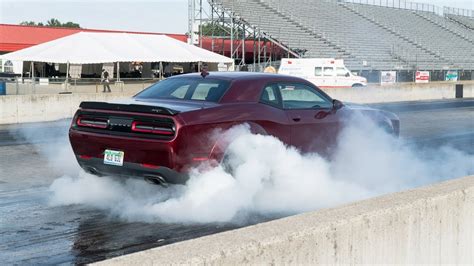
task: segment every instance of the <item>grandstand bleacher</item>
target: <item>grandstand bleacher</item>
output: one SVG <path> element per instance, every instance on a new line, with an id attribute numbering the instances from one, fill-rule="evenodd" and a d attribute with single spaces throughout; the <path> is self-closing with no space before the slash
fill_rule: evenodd
<path id="1" fill-rule="evenodd" d="M 306 50 L 305 57 L 327 58 L 331 57 L 344 59 L 346 66 L 355 71 L 407 69 L 440 70 L 447 69 L 474 70 L 474 21 L 472 17 L 449 14 L 440 15 L 432 12 L 356 3 L 342 0 L 218 0 L 223 7 L 246 23 L 293 50 L 297 49 Z"/>
<path id="2" fill-rule="evenodd" d="M 468 29 L 474 30 L 474 18 L 470 18 L 465 16 L 456 15 L 452 14 L 446 14 L 446 18 L 447 18 L 457 23 L 462 26 L 466 27 Z"/>

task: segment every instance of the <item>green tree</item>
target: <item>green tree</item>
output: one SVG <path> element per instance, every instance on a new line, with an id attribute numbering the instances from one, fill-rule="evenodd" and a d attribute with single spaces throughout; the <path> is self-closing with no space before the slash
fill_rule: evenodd
<path id="1" fill-rule="evenodd" d="M 201 25 L 201 31 L 203 36 L 211 36 L 213 35 L 217 37 L 226 37 L 230 36 L 231 30 L 231 28 L 217 23 L 213 23 L 212 22 L 208 23 L 205 23 Z M 234 28 L 234 37 L 239 36 L 241 36 L 242 32 L 242 29 Z"/>
<path id="2" fill-rule="evenodd" d="M 62 25 L 62 24 L 58 19 L 52 18 L 46 22 L 46 26 L 51 27 L 61 27 Z"/>
<path id="3" fill-rule="evenodd" d="M 64 23 L 63 22 L 62 27 L 71 28 L 80 28 L 80 25 L 78 23 L 74 23 L 69 21 L 69 22 Z"/>
<path id="4" fill-rule="evenodd" d="M 23 21 L 19 24 L 21 25 L 32 26 L 36 26 L 37 24 L 33 21 Z"/>

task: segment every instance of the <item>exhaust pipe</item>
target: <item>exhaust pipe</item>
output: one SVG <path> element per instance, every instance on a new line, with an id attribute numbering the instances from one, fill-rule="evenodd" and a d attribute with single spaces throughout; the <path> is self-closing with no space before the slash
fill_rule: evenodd
<path id="1" fill-rule="evenodd" d="M 168 187 L 169 186 L 166 180 L 160 175 L 145 175 L 143 179 L 149 183 L 159 185 L 164 187 Z"/>
<path id="2" fill-rule="evenodd" d="M 103 175 L 94 167 L 88 167 L 84 170 L 87 170 L 85 171 L 91 174 L 94 175 L 101 177 Z"/>

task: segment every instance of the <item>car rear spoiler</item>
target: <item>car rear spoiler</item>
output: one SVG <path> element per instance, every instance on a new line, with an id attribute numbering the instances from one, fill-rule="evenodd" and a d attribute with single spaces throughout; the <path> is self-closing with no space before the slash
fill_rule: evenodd
<path id="1" fill-rule="evenodd" d="M 85 101 L 80 103 L 80 108 L 87 109 L 109 110 L 118 111 L 134 112 L 143 113 L 157 114 L 168 115 L 175 115 L 179 113 L 179 111 L 163 107 L 157 106 L 142 105 L 132 104 L 120 104 L 101 102 Z"/>

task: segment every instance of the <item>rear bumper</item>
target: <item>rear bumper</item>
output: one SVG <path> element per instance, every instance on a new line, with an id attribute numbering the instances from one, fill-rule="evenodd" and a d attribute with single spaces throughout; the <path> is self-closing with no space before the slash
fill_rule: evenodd
<path id="1" fill-rule="evenodd" d="M 161 176 L 167 183 L 174 184 L 184 184 L 189 179 L 188 175 L 178 172 L 167 167 L 161 166 L 151 168 L 145 167 L 140 164 L 127 162 L 124 162 L 123 166 L 118 166 L 108 165 L 104 164 L 102 158 L 91 158 L 85 159 L 75 156 L 80 166 L 87 172 L 92 173 L 98 175 L 107 175 L 123 177 L 142 178 L 157 175 Z"/>

